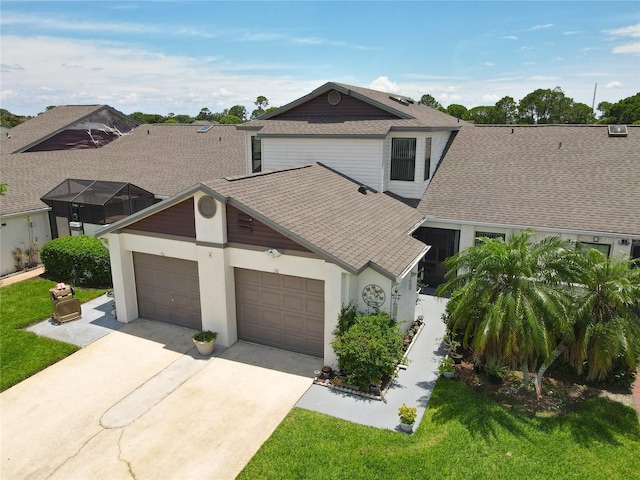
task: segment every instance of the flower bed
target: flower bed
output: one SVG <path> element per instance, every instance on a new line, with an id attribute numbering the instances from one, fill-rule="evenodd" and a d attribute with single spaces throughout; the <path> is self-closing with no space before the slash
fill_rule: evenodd
<path id="1" fill-rule="evenodd" d="M 393 377 L 383 378 L 380 385 L 371 385 L 369 392 L 363 391 L 356 386 L 348 384 L 348 376 L 343 372 L 326 367 L 321 370 L 314 371 L 314 384 L 320 385 L 340 391 L 376 400 L 383 400 L 386 393 L 397 373 L 399 369 L 404 369 L 408 368 L 408 361 L 407 357 L 417 338 L 424 325 L 423 317 L 419 316 L 413 323 L 407 332 L 404 337 L 403 344 L 404 357 L 401 363 L 397 365 Z"/>

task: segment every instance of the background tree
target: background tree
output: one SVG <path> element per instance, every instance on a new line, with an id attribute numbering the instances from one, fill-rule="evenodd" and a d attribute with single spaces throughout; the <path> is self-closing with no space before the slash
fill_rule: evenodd
<path id="1" fill-rule="evenodd" d="M 538 89 L 522 98 L 518 105 L 518 111 L 519 123 L 532 124 L 556 124 L 579 123 L 595 123 L 595 116 L 591 110 L 587 105 L 574 102 L 572 98 L 566 97 L 560 86 L 553 89 Z"/>
<path id="2" fill-rule="evenodd" d="M 254 119 L 266 113 L 266 108 L 268 107 L 269 103 L 267 98 L 263 96 L 258 96 L 254 104 L 257 108 L 253 111 L 251 115 L 251 119 Z"/>
<path id="3" fill-rule="evenodd" d="M 464 106 L 459 104 L 450 104 L 446 109 L 446 113 L 457 118 L 462 119 L 465 114 L 466 114 L 467 110 L 468 109 Z"/>
<path id="4" fill-rule="evenodd" d="M 517 104 L 513 98 L 509 96 L 506 96 L 496 102 L 495 106 L 495 110 L 493 112 L 493 120 L 498 124 L 511 124 L 515 122 L 517 115 Z"/>
<path id="5" fill-rule="evenodd" d="M 0 196 L 4 196 L 6 192 L 7 188 L 7 184 L 5 183 L 0 183 Z"/>
<path id="6" fill-rule="evenodd" d="M 436 109 L 443 111 L 444 109 L 443 107 L 432 95 L 428 94 L 424 94 L 421 98 L 419 102 L 419 103 L 430 107 Z"/>
<path id="7" fill-rule="evenodd" d="M 163 115 L 157 114 L 147 114 L 139 111 L 129 114 L 129 116 L 138 122 L 142 124 L 147 124 L 164 123 L 166 119 Z"/>
<path id="8" fill-rule="evenodd" d="M 195 120 L 212 121 L 213 119 L 213 115 L 211 111 L 206 107 L 203 107 L 195 118 L 197 119 Z"/>
<path id="9" fill-rule="evenodd" d="M 597 106 L 598 110 L 602 112 L 600 119 L 600 123 L 611 124 L 640 124 L 640 92 L 634 95 L 623 99 L 614 104 L 607 102 L 602 102 Z"/>
<path id="10" fill-rule="evenodd" d="M 234 116 L 239 118 L 242 120 L 241 121 L 237 123 L 241 123 L 245 121 L 247 116 L 247 112 L 245 107 L 240 105 L 236 105 L 231 107 L 228 111 L 228 115 Z"/>
<path id="11" fill-rule="evenodd" d="M 0 124 L 7 127 L 11 128 L 18 125 L 24 121 L 24 119 L 18 116 L 13 114 L 5 109 L 0 109 Z"/>
<path id="12" fill-rule="evenodd" d="M 477 124 L 489 124 L 498 123 L 495 121 L 496 117 L 495 107 L 491 106 L 477 106 L 467 111 L 463 117 L 464 120 L 470 121 Z"/>
<path id="13" fill-rule="evenodd" d="M 224 124 L 239 124 L 243 123 L 243 119 L 235 115 L 229 114 L 224 114 L 218 119 L 219 123 Z"/>

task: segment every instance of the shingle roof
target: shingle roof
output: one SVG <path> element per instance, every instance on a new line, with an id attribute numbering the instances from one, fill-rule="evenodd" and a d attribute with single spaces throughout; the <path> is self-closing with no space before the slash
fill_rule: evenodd
<path id="1" fill-rule="evenodd" d="M 62 105 L 46 111 L 12 128 L 10 132 L 10 138 L 5 137 L 0 140 L 0 144 L 3 153 L 14 152 L 23 149 L 37 141 L 48 137 L 60 131 L 82 119 L 94 113 L 104 109 L 110 109 L 115 112 L 118 112 L 105 105 Z"/>
<path id="2" fill-rule="evenodd" d="M 637 209 L 640 201 L 640 126 L 628 126 L 628 137 L 608 137 L 607 126 L 597 125 L 539 125 L 535 126 L 466 126 L 461 129 L 433 178 L 418 208 L 426 215 L 432 215 L 437 218 L 473 222 L 578 230 L 583 231 L 640 235 L 640 216 Z"/>
<path id="3" fill-rule="evenodd" d="M 349 136 L 360 135 L 386 136 L 392 129 L 457 129 L 466 123 L 452 116 L 414 101 L 404 104 L 391 99 L 390 97 L 407 99 L 398 95 L 344 84 L 329 82 L 305 96 L 261 118 L 242 124 L 239 129 L 258 129 L 260 136 L 307 135 Z M 279 115 L 334 89 L 377 107 L 396 116 L 397 118 L 380 119 L 360 118 L 352 116 L 312 117 L 298 117 L 294 119 L 278 119 Z"/>
<path id="4" fill-rule="evenodd" d="M 0 213 L 7 214 L 46 208 L 39 198 L 67 178 L 80 178 L 129 182 L 160 196 L 170 196 L 204 179 L 220 178 L 226 175 L 240 174 L 246 172 L 245 161 L 244 132 L 239 131 L 232 125 L 216 125 L 205 133 L 197 133 L 199 126 L 154 124 L 139 126 L 129 133 L 99 149 L 2 154 L 1 181 L 8 184 L 6 195 L 0 198 Z"/>
<path id="5" fill-rule="evenodd" d="M 333 258 L 337 263 L 357 273 L 369 265 L 390 277 L 397 277 L 418 257 L 425 252 L 425 245 L 412 237 L 409 232 L 425 218 L 417 210 L 407 206 L 385 194 L 368 191 L 366 195 L 358 192 L 359 185 L 348 178 L 320 164 L 313 164 L 279 171 L 207 182 L 203 183 L 219 194 L 231 198 L 230 203 L 241 209 L 247 209 L 283 229 L 319 254 Z"/>

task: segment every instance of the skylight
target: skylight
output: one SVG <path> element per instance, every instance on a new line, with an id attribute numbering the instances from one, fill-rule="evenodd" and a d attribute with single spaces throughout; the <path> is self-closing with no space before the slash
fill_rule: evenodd
<path id="1" fill-rule="evenodd" d="M 627 126 L 625 125 L 610 125 L 609 124 L 608 129 L 609 136 L 617 136 L 626 137 L 627 135 Z"/>
<path id="2" fill-rule="evenodd" d="M 200 133 L 204 133 L 208 132 L 212 127 L 213 129 L 213 125 L 204 125 L 200 127 L 197 132 Z"/>

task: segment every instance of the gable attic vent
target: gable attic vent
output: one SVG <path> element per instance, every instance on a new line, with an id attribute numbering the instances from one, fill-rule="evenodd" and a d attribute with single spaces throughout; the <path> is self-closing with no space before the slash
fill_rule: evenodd
<path id="1" fill-rule="evenodd" d="M 327 95 L 327 99 L 329 104 L 335 106 L 339 104 L 341 100 L 341 93 L 335 90 L 331 90 Z"/>
<path id="2" fill-rule="evenodd" d="M 625 125 L 608 125 L 608 133 L 611 138 L 611 136 L 622 137 L 626 137 L 627 135 L 627 126 Z"/>

